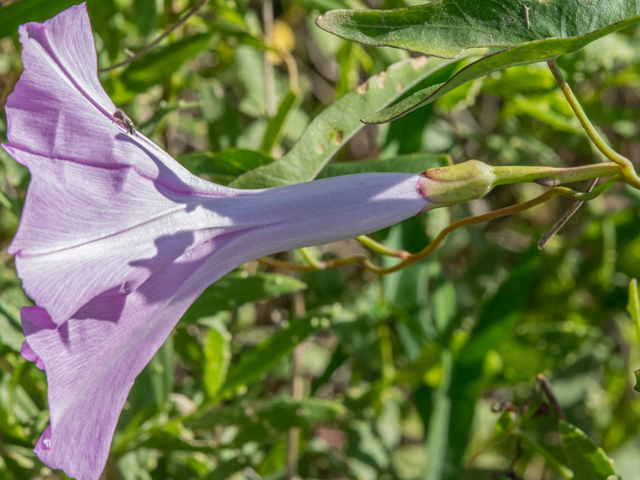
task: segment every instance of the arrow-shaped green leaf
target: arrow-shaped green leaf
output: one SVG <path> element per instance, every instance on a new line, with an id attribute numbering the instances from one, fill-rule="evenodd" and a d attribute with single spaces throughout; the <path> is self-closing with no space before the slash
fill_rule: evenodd
<path id="1" fill-rule="evenodd" d="M 509 48 L 472 63 L 443 84 L 419 91 L 399 103 L 363 118 L 364 123 L 384 123 L 397 118 L 420 106 L 431 103 L 462 84 L 508 67 L 546 61 L 577 50 L 602 37 L 640 21 L 640 5 L 614 0 L 550 0 L 546 2 L 527 0 L 507 0 L 500 2 L 480 2 L 473 0 L 439 0 L 426 5 L 388 11 L 370 11 L 338 10 L 329 12 L 318 18 L 317 23 L 320 27 L 343 38 L 375 46 L 387 45 L 449 58 L 459 55 L 467 48 L 492 47 L 504 46 Z"/>
<path id="2" fill-rule="evenodd" d="M 319 27 L 344 39 L 372 46 L 389 46 L 446 58 L 454 58 L 469 48 L 496 47 L 512 47 L 531 42 L 547 39 L 559 40 L 586 36 L 612 27 L 614 31 L 635 22 L 640 14 L 640 5 L 635 2 L 622 2 L 618 0 L 513 0 L 491 1 L 465 0 L 440 0 L 413 7 L 389 10 L 334 10 L 321 15 L 316 22 Z"/>

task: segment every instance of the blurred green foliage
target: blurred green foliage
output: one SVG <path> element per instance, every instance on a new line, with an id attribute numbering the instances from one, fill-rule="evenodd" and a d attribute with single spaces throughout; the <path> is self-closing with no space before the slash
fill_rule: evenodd
<path id="1" fill-rule="evenodd" d="M 534 244 L 568 205 L 559 199 L 517 216 L 456 231 L 429 259 L 379 279 L 354 266 L 297 275 L 253 262 L 224 277 L 203 294 L 135 383 L 117 428 L 104 479 L 147 480 L 323 478 L 429 480 L 516 478 L 530 480 L 564 478 L 605 479 L 614 474 L 633 480 L 640 470 L 640 402 L 632 372 L 640 367 L 640 332 L 637 285 L 629 290 L 630 279 L 640 277 L 640 193 L 619 187 L 585 205 L 543 252 Z M 314 19 L 331 8 L 408 7 L 412 1 L 302 0 L 284 1 L 212 0 L 150 53 L 127 66 L 100 74 L 105 90 L 145 133 L 195 173 L 221 183 L 256 188 L 364 171 L 416 171 L 474 158 L 496 165 L 577 166 L 601 160 L 577 123 L 545 64 L 510 67 L 462 85 L 432 104 L 385 126 L 363 126 L 358 119 L 415 91 L 444 82 L 470 60 L 424 62 L 398 49 L 362 47 L 316 29 Z M 21 357 L 20 307 L 29 304 L 6 249 L 17 228 L 30 175 L 2 150 L 0 160 L 0 479 L 66 478 L 42 465 L 31 450 L 48 423 L 46 375 Z M 616 150 L 640 163 L 640 30 L 632 27 L 603 38 L 558 61 L 591 119 Z M 101 67 L 109 67 L 146 46 L 198 2 L 186 0 L 87 0 Z M 528 200 L 544 189 L 536 185 L 502 186 L 483 200 L 420 215 L 373 236 L 387 247 L 419 251 L 452 220 Z M 66 0 L 4 0 L 0 9 L 0 105 L 4 105 L 21 72 L 16 27 L 27 21 L 43 21 L 72 4 Z M 344 242 L 308 250 L 311 256 L 324 259 L 364 253 L 359 243 Z M 567 421 L 558 419 L 536 376 L 546 375 Z M 0 139 L 6 142 L 6 116 L 0 118 Z M 279 259 L 303 260 L 295 251 Z M 387 266 L 394 262 L 365 253 Z"/>

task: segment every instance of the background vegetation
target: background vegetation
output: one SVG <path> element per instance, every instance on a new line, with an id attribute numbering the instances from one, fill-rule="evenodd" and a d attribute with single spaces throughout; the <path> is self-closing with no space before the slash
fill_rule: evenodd
<path id="1" fill-rule="evenodd" d="M 117 430 L 104 479 L 360 479 L 556 479 L 573 471 L 580 480 L 608 478 L 611 457 L 618 475 L 628 480 L 640 476 L 640 394 L 634 392 L 633 370 L 640 368 L 640 334 L 626 310 L 630 278 L 640 276 L 640 192 L 618 187 L 587 204 L 541 253 L 534 245 L 569 204 L 558 199 L 523 214 L 455 232 L 434 255 L 395 274 L 377 278 L 356 266 L 299 275 L 252 261 L 207 289 L 134 385 Z M 385 126 L 364 126 L 356 120 L 411 89 L 408 81 L 348 95 L 369 77 L 410 56 L 402 50 L 364 47 L 327 34 L 313 24 L 318 15 L 335 8 L 390 8 L 409 5 L 411 0 L 286 0 L 211 0 L 148 54 L 126 66 L 100 74 L 107 93 L 136 122 L 137 128 L 195 173 L 225 185 L 244 172 L 291 152 L 283 178 L 302 182 L 334 155 L 319 177 L 375 170 L 414 171 L 475 158 L 494 165 L 576 166 L 600 160 L 543 63 L 507 69 L 464 85 L 432 104 Z M 2 150 L 0 157 L 0 478 L 66 478 L 41 465 L 31 450 L 48 423 L 45 374 L 19 355 L 23 337 L 19 322 L 19 307 L 29 304 L 6 250 L 17 228 L 30 175 Z M 590 117 L 617 150 L 640 164 L 640 30 L 632 26 L 557 60 Z M 138 52 L 200 2 L 184 0 L 87 0 L 101 67 L 108 67 Z M 528 200 L 544 190 L 536 185 L 500 187 L 486 199 L 421 215 L 374 235 L 387 246 L 418 251 L 452 220 Z M 43 21 L 77 2 L 66 0 L 4 0 L 0 9 L 0 107 L 4 105 L 21 72 L 17 26 L 28 21 Z M 321 125 L 331 125 L 335 136 L 316 153 L 292 149 L 312 120 L 322 112 Z M 420 85 L 438 83 L 468 62 L 474 51 L 457 61 L 429 60 L 437 71 L 430 78 L 414 74 Z M 351 241 L 311 249 L 312 256 L 330 258 L 365 251 Z M 548 397 L 535 388 L 538 373 L 546 375 L 569 424 L 560 424 Z M 1 108 L 0 139 L 6 142 L 6 116 Z M 297 251 L 276 258 L 304 262 Z"/>

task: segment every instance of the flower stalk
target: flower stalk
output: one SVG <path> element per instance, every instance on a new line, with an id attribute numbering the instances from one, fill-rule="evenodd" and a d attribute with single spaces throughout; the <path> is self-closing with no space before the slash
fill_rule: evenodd
<path id="1" fill-rule="evenodd" d="M 572 109 L 588 136 L 601 153 L 607 158 L 613 162 L 617 163 L 622 169 L 622 173 L 623 181 L 636 188 L 640 189 L 640 180 L 630 160 L 621 155 L 611 148 L 599 134 L 582 108 L 577 98 L 568 84 L 559 68 L 555 59 L 548 61 L 549 67 L 560 88 Z"/>

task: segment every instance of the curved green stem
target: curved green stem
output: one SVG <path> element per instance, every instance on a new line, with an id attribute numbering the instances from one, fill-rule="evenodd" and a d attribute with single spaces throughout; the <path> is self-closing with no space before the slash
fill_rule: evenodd
<path id="1" fill-rule="evenodd" d="M 606 157 L 610 160 L 620 165 L 625 182 L 634 187 L 640 189 L 640 180 L 630 160 L 619 154 L 609 146 L 599 134 L 590 121 L 557 65 L 555 59 L 548 61 L 549 67 L 574 113 L 580 122 L 589 137 L 598 149 Z"/>
<path id="2" fill-rule="evenodd" d="M 354 239 L 371 250 L 372 250 L 382 255 L 401 258 L 404 259 L 410 256 L 410 253 L 404 250 L 397 250 L 388 248 L 376 241 L 365 235 L 360 236 Z"/>
<path id="3" fill-rule="evenodd" d="M 299 249 L 300 252 L 308 264 L 316 269 L 320 269 L 324 268 L 323 262 L 316 260 L 311 253 L 308 248 L 304 247 Z"/>

